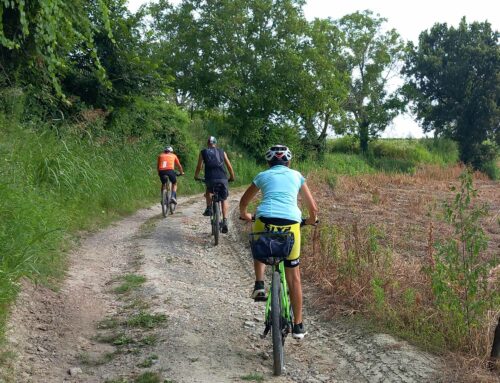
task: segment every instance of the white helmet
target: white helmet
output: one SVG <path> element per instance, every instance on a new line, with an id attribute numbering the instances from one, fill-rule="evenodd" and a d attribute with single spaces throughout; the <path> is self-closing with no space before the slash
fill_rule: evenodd
<path id="1" fill-rule="evenodd" d="M 217 140 L 214 136 L 210 136 L 207 141 L 208 144 L 217 144 Z"/>
<path id="2" fill-rule="evenodd" d="M 167 146 L 164 148 L 164 152 L 173 152 L 173 148 L 171 146 Z"/>
<path id="3" fill-rule="evenodd" d="M 266 153 L 265 156 L 266 161 L 270 161 L 274 159 L 278 159 L 283 161 L 286 162 L 290 161 L 292 158 L 292 154 L 288 147 L 287 147 L 283 145 L 275 145 L 271 147 L 270 147 Z"/>

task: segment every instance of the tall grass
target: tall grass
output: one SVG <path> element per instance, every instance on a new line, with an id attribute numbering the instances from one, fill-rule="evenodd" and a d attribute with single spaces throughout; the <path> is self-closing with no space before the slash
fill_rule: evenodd
<path id="1" fill-rule="evenodd" d="M 330 153 L 337 154 L 343 154 L 353 158 L 357 158 L 359 162 L 365 162 L 365 168 L 372 172 L 381 171 L 391 173 L 414 173 L 419 165 L 426 164 L 430 164 L 443 166 L 459 162 L 458 149 L 456 143 L 450 140 L 441 138 L 437 139 L 382 139 L 374 141 L 370 143 L 368 153 L 364 156 L 360 155 L 359 143 L 354 137 L 348 136 L 335 139 L 329 141 L 327 146 Z M 358 174 L 351 170 L 348 172 L 341 172 L 341 174 Z"/>
<path id="2" fill-rule="evenodd" d="M 62 254 L 70 234 L 78 230 L 109 221 L 118 215 L 130 213 L 136 209 L 153 201 L 159 192 L 158 180 L 154 170 L 157 148 L 146 141 L 133 144 L 112 144 L 98 145 L 88 140 L 71 137 L 58 138 L 54 132 L 46 130 L 41 133 L 23 128 L 15 124 L 4 124 L 0 129 L 0 279 L 0 325 L 4 322 L 8 305 L 16 294 L 20 277 L 34 278 L 44 280 L 60 275 L 64 268 L 64 258 Z"/>
<path id="3" fill-rule="evenodd" d="M 4 114 L 0 113 L 0 334 L 6 317 L 9 303 L 15 298 L 21 277 L 47 281 L 63 274 L 65 267 L 63 252 L 71 235 L 77 231 L 104 224 L 119 216 L 130 213 L 159 199 L 160 182 L 156 173 L 156 158 L 168 138 L 159 139 L 154 135 L 129 138 L 112 131 L 103 130 L 101 122 L 93 126 L 70 125 L 56 126 L 50 125 L 27 128 L 14 119 L 6 119 Z M 202 191 L 205 187 L 193 178 L 198 153 L 192 137 L 187 144 L 179 142 L 174 147 L 182 148 L 180 158 L 187 176 L 179 179 L 178 195 L 184 195 Z M 236 148 L 230 146 L 228 152 L 237 176 L 234 186 L 247 185 L 262 168 Z"/>

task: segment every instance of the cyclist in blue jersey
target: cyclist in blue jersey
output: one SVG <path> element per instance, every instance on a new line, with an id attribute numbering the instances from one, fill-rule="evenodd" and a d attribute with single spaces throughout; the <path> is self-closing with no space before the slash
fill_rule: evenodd
<path id="1" fill-rule="evenodd" d="M 253 230 L 255 232 L 274 230 L 292 232 L 295 240 L 291 253 L 284 263 L 285 267 L 285 273 L 290 292 L 291 303 L 294 315 L 294 323 L 291 335 L 296 339 L 302 339 L 306 333 L 303 323 L 302 312 L 302 296 L 301 279 L 299 266 L 300 260 L 300 224 L 302 220 L 301 210 L 298 206 L 298 194 L 300 193 L 309 215 L 305 223 L 315 225 L 318 219 L 318 208 L 302 174 L 289 168 L 292 154 L 286 146 L 276 144 L 267 151 L 265 157 L 270 168 L 258 174 L 245 192 L 240 201 L 240 217 L 248 221 L 252 221 L 252 215 L 247 212 L 248 205 L 260 190 L 262 194 L 262 200 L 257 208 Z M 254 267 L 256 279 L 252 296 L 256 300 L 265 300 L 264 276 L 265 264 L 254 260 Z"/>

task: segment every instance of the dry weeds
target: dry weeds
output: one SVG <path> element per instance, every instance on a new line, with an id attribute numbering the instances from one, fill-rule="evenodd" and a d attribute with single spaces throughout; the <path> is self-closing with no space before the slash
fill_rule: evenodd
<path id="1" fill-rule="evenodd" d="M 440 215 L 444 201 L 454 198 L 449 186 L 459 186 L 458 177 L 464 169 L 459 166 L 443 168 L 438 166 L 427 166 L 419 168 L 415 175 L 382 173 L 352 177 L 346 176 L 338 178 L 334 190 L 325 181 L 326 174 L 320 171 L 309 176 L 308 183 L 312 186 L 321 209 L 322 228 L 317 228 L 309 234 L 315 237 L 304 250 L 307 260 L 304 264 L 305 276 L 325 292 L 321 303 L 329 304 L 330 310 L 337 313 L 348 314 L 361 311 L 373 316 L 378 315 L 371 282 L 378 277 L 383 285 L 384 297 L 398 312 L 394 318 L 398 328 L 413 327 L 418 316 L 420 324 L 408 331 L 431 331 L 426 322 L 441 314 L 433 310 L 433 295 L 429 278 L 423 269 L 434 267 L 434 242 L 448 238 L 452 231 L 442 220 Z M 465 382 L 475 381 L 492 382 L 498 378 L 485 371 L 491 345 L 493 332 L 500 310 L 491 310 L 484 324 L 475 333 L 467 355 L 456 353 L 450 354 L 448 359 L 455 362 L 453 377 Z M 500 227 L 499 223 L 500 203 L 499 184 L 480 173 L 474 173 L 474 186 L 478 192 L 476 203 L 488 205 L 489 214 L 482 222 L 483 228 L 490 242 L 484 258 L 498 257 L 500 253 Z M 370 251 L 373 245 L 370 241 L 370 227 L 376 227 L 380 232 L 375 238 L 384 250 Z M 498 271 L 491 273 L 490 288 L 499 289 Z M 345 261 L 351 256 L 357 269 L 351 271 Z M 387 309 L 380 312 L 387 317 Z M 344 257 L 331 256 L 338 253 Z"/>

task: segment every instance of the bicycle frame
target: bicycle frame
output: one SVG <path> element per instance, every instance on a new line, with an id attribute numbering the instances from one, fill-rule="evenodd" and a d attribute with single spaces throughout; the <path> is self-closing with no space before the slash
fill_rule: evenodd
<path id="1" fill-rule="evenodd" d="M 291 328 L 292 320 L 292 316 L 291 303 L 288 294 L 288 286 L 286 280 L 284 262 L 281 262 L 277 265 L 273 266 L 273 272 L 277 271 L 280 275 L 280 279 L 281 289 L 280 289 L 282 309 L 282 317 L 284 320 L 285 325 L 282 329 L 283 335 L 285 338 Z M 266 326 L 262 338 L 265 337 L 271 328 L 271 309 L 272 293 L 271 295 L 272 287 L 269 291 L 266 303 L 265 316 L 265 324 Z"/>
<path id="2" fill-rule="evenodd" d="M 219 199 L 218 192 L 215 190 L 213 190 L 212 195 L 212 212 L 211 216 L 212 234 L 214 237 L 214 244 L 218 246 L 219 240 L 219 236 L 221 228 L 222 205 L 221 201 Z"/>
<path id="3" fill-rule="evenodd" d="M 168 213 L 169 210 L 172 215 L 176 209 L 176 205 L 171 202 L 172 193 L 173 185 L 169 178 L 168 178 L 164 189 L 162 189 L 161 197 L 162 213 L 164 217 L 167 217 Z M 184 175 L 176 172 L 176 176 L 178 177 Z M 165 201 L 163 197 L 163 192 L 165 192 L 166 196 Z"/>

